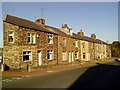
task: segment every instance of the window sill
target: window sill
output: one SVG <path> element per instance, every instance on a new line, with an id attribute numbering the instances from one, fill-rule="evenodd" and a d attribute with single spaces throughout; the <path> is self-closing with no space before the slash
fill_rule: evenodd
<path id="1" fill-rule="evenodd" d="M 50 61 L 54 59 L 48 59 Z"/>
<path id="2" fill-rule="evenodd" d="M 54 43 L 47 43 L 51 45 Z"/>
<path id="3" fill-rule="evenodd" d="M 61 61 L 66 62 L 68 60 L 63 60 Z"/>
<path id="4" fill-rule="evenodd" d="M 9 44 L 13 44 L 15 42 L 8 42 Z"/>
<path id="5" fill-rule="evenodd" d="M 31 62 L 33 60 L 28 60 L 26 61 L 22 61 L 25 62 Z"/>
<path id="6" fill-rule="evenodd" d="M 35 45 L 37 43 L 29 43 L 27 44 Z"/>

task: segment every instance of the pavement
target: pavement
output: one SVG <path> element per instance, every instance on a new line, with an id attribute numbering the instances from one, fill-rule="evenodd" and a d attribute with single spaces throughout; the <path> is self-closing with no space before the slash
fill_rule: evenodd
<path id="1" fill-rule="evenodd" d="M 44 69 L 39 71 L 33 72 L 21 72 L 9 71 L 5 71 L 1 72 L 0 70 L 0 73 L 3 73 L 1 74 L 5 76 L 8 75 L 31 75 L 40 74 L 44 74 L 49 72 L 58 71 L 62 71 L 75 68 L 87 66 L 96 65 L 98 63 L 104 63 L 108 62 L 112 62 L 115 60 L 108 60 L 110 61 L 106 60 L 108 61 L 101 61 L 91 62 L 87 62 L 83 64 L 76 65 L 76 64 L 64 66 L 62 67 L 57 67 L 53 68 L 52 66 L 52 68 Z"/>

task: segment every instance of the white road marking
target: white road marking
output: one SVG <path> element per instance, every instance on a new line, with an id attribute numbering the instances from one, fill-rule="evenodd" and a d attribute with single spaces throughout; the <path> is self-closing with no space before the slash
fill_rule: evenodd
<path id="1" fill-rule="evenodd" d="M 3 82 L 0 82 L 0 83 L 5 82 L 11 82 L 11 81 L 23 79 L 25 77 L 30 77 L 32 76 L 24 75 L 26 76 L 16 77 L 15 77 L 11 79 L 5 79 L 1 81 Z"/>
<path id="2" fill-rule="evenodd" d="M 8 80 L 5 82 L 10 82 L 14 80 Z"/>
<path id="3" fill-rule="evenodd" d="M 15 79 L 22 79 L 24 78 L 14 77 L 16 78 L 12 78 Z"/>
<path id="4" fill-rule="evenodd" d="M 27 75 L 25 76 L 22 77 L 32 77 Z"/>
<path id="5" fill-rule="evenodd" d="M 6 81 L 10 79 L 5 79 L 1 81 Z"/>

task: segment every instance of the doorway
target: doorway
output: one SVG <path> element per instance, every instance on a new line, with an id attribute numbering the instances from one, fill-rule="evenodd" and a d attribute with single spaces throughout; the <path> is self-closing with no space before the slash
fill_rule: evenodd
<path id="1" fill-rule="evenodd" d="M 38 50 L 38 64 L 39 66 L 42 65 L 42 55 L 41 50 Z"/>
<path id="2" fill-rule="evenodd" d="M 74 52 L 72 52 L 72 63 L 74 60 Z"/>
<path id="3" fill-rule="evenodd" d="M 71 63 L 71 52 L 69 52 L 69 63 Z"/>

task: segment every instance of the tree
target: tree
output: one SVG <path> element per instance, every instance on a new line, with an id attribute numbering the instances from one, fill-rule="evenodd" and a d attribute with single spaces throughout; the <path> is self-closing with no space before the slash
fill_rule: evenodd
<path id="1" fill-rule="evenodd" d="M 120 57 L 120 42 L 118 41 L 114 41 L 111 45 L 111 51 L 112 57 Z"/>

